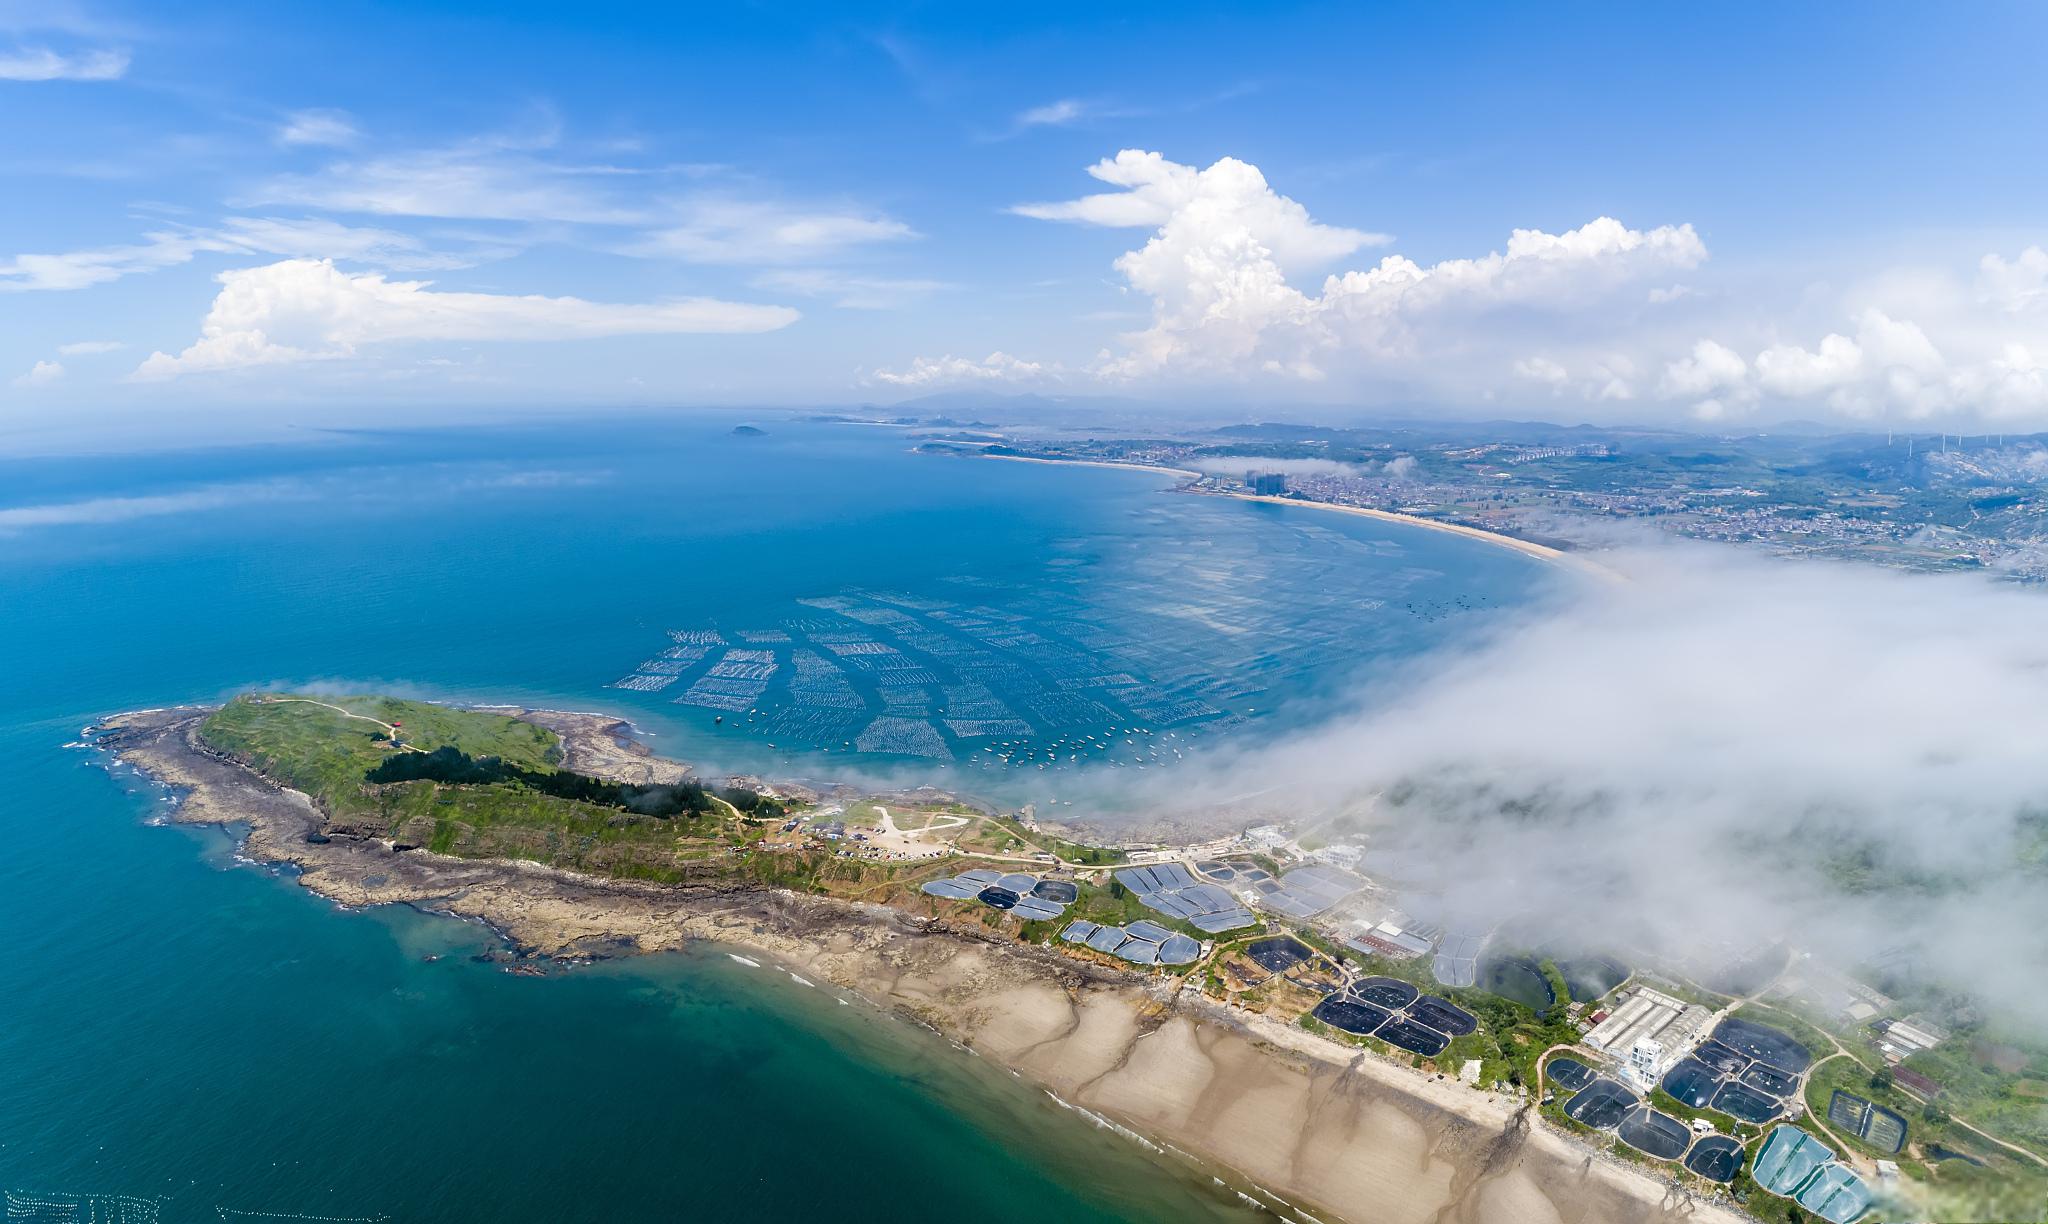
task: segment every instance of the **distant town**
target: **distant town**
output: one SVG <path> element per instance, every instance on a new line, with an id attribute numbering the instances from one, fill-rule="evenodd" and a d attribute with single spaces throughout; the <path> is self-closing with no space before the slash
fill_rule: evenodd
<path id="1" fill-rule="evenodd" d="M 1611 542 L 1616 524 L 1642 525 L 1687 538 L 1742 543 L 1790 555 L 1847 558 L 1913 570 L 1980 569 L 2017 582 L 2048 582 L 2048 437 L 1890 432 L 1827 434 L 1799 430 L 1720 437 L 1671 431 L 1490 422 L 1339 428 L 1285 424 L 1254 424 L 1162 434 L 971 425 L 926 419 L 924 449 L 1155 466 L 1199 472 L 1195 486 L 1405 513 L 1563 547 L 1592 547 Z"/>

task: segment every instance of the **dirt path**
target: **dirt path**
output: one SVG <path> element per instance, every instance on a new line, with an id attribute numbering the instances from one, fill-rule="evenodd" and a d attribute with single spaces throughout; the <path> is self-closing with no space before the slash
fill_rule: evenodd
<path id="1" fill-rule="evenodd" d="M 384 729 L 393 744 L 404 751 L 417 752 L 422 750 L 398 740 L 398 729 L 396 725 L 387 723 L 369 716 L 358 714 L 336 705 L 311 699 L 294 697 L 266 697 L 257 699 L 264 704 L 285 704 L 289 703 L 310 704 L 336 712 L 347 718 L 371 723 Z"/>
<path id="2" fill-rule="evenodd" d="M 1949 1122 L 1994 1145 L 2048 1169 L 2048 1159 L 2028 1148 L 2006 1141 L 1988 1133 L 1951 1113 Z M 1835 1052 L 1815 1062 L 1802 1078 L 1801 1087 L 1802 1098 L 1814 1070 L 1824 1063 L 1839 1057 L 1848 1059 L 1872 1076 L 1877 1072 L 1856 1053 L 1846 1048 L 1830 1032 L 1816 1028 L 1817 1032 L 1828 1040 Z M 1809 1110 L 1808 1118 L 1840 1145 L 1840 1140 L 1825 1124 L 1820 1115 Z M 1859 1156 L 1855 1162 L 1859 1165 L 1870 1163 Z M 1916 1096 L 1907 1090 L 1900 1088 L 1910 1096 Z M 1844 1152 L 1848 1151 L 1847 1145 L 1841 1144 Z"/>

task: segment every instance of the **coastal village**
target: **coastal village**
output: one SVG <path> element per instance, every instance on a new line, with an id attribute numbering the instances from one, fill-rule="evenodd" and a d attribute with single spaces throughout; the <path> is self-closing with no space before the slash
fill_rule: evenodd
<path id="1" fill-rule="evenodd" d="M 204 759 L 310 794 L 321 813 L 306 842 L 352 841 L 393 853 L 536 862 L 593 877 L 775 889 L 889 909 L 937 928 L 1022 944 L 1143 985 L 1155 1008 L 1192 998 L 1507 1105 L 1608 1159 L 1663 1179 L 1674 1194 L 1784 1220 L 1873 1221 L 1911 1218 L 1912 1204 L 1988 1184 L 2037 1184 L 2047 1165 L 1988 1103 L 2042 1083 L 2037 1054 L 1962 1034 L 1786 944 L 1728 951 L 1724 965 L 1677 969 L 1629 947 L 1551 952 L 1504 928 L 1474 929 L 1438 919 L 1372 877 L 1371 846 L 1360 840 L 1324 842 L 1266 823 L 1194 844 L 1091 844 L 1025 810 L 1005 813 L 932 788 L 887 794 L 745 776 L 710 782 L 648 752 L 616 718 L 531 711 L 468 710 L 417 701 L 254 694 L 188 717 L 190 744 Z M 507 971 L 538 973 L 544 964 L 519 959 Z"/>
<path id="2" fill-rule="evenodd" d="M 1556 962 L 1517 944 L 1511 931 L 1459 929 L 1407 911 L 1363 870 L 1370 856 L 1363 844 L 1305 844 L 1273 824 L 1195 845 L 1090 847 L 1059 841 L 1029 817 L 983 817 L 957 805 L 890 807 L 869 801 L 784 823 L 784 845 L 815 838 L 843 858 L 933 864 L 917 892 L 936 919 L 979 921 L 1074 957 L 1160 976 L 1171 990 L 1194 991 L 1487 1094 L 1531 1105 L 1544 1121 L 1617 1159 L 1656 1168 L 1681 1192 L 1734 1202 L 1756 1212 L 1841 1223 L 1893 1218 L 1917 1181 L 1966 1178 L 2015 1156 L 2041 1167 L 2040 1158 L 1949 1115 L 1942 1083 L 1915 1067 L 1955 1041 L 1949 1032 L 1871 987 L 1783 945 L 1741 950 L 1750 982 L 1725 995 L 1663 967 L 1629 967 L 1609 954 Z M 984 822 L 1009 834 L 997 847 L 971 833 Z"/>

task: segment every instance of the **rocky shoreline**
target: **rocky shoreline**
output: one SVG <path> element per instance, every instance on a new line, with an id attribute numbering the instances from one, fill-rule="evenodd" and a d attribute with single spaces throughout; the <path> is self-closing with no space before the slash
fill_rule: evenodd
<path id="1" fill-rule="evenodd" d="M 486 922 L 528 956 L 573 957 L 672 950 L 703 939 L 759 953 L 915 1020 L 1032 1080 L 1061 1100 L 1211 1162 L 1312 1218 L 1394 1224 L 1634 1224 L 1639 1221 L 1735 1221 L 1745 1217 L 1691 1197 L 1651 1172 L 1603 1157 L 1545 1126 L 1527 1109 L 1224 1006 L 1167 982 L 1097 966 L 971 928 L 929 922 L 894 910 L 745 885 L 666 886 L 587 877 L 521 861 L 456 859 L 373 839 L 327 835 L 323 813 L 306 795 L 276 785 L 199 743 L 194 733 L 211 709 L 183 707 L 114 716 L 92 730 L 99 747 L 182 795 L 177 821 L 244 826 L 249 858 L 294 866 L 302 885 L 343 905 L 403 904 Z M 630 781 L 680 780 L 689 767 L 652 755 L 618 719 L 602 715 L 523 710 L 520 716 L 558 731 L 573 768 Z"/>

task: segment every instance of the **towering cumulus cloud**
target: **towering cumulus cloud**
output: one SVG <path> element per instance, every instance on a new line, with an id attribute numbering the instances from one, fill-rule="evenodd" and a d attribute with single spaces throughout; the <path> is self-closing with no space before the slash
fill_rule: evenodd
<path id="1" fill-rule="evenodd" d="M 1125 350 L 1106 357 L 1098 372 L 1115 379 L 1174 373 L 1279 374 L 1320 381 L 1335 367 L 1399 375 L 1412 363 L 1468 350 L 1481 315 L 1501 338 L 1546 335 L 1537 317 L 1545 312 L 1582 312 L 1606 305 L 1621 288 L 1634 287 L 1630 306 L 1641 303 L 1643 281 L 1695 267 L 1707 257 L 1704 245 L 1688 224 L 1638 231 L 1603 216 L 1567 233 L 1515 230 L 1503 251 L 1428 265 L 1390 255 L 1370 269 L 1327 274 L 1315 293 L 1294 284 L 1365 247 L 1388 243 L 1388 236 L 1318 223 L 1301 204 L 1274 191 L 1257 167 L 1229 157 L 1199 171 L 1150 152 L 1126 150 L 1089 168 L 1091 176 L 1120 189 L 1065 202 L 1019 205 L 1014 211 L 1038 219 L 1156 230 L 1145 245 L 1120 257 L 1115 265 L 1132 289 L 1151 299 L 1151 326 L 1127 337 Z M 1488 378 L 1504 381 L 1517 354 L 1502 347 L 1489 358 Z"/>

